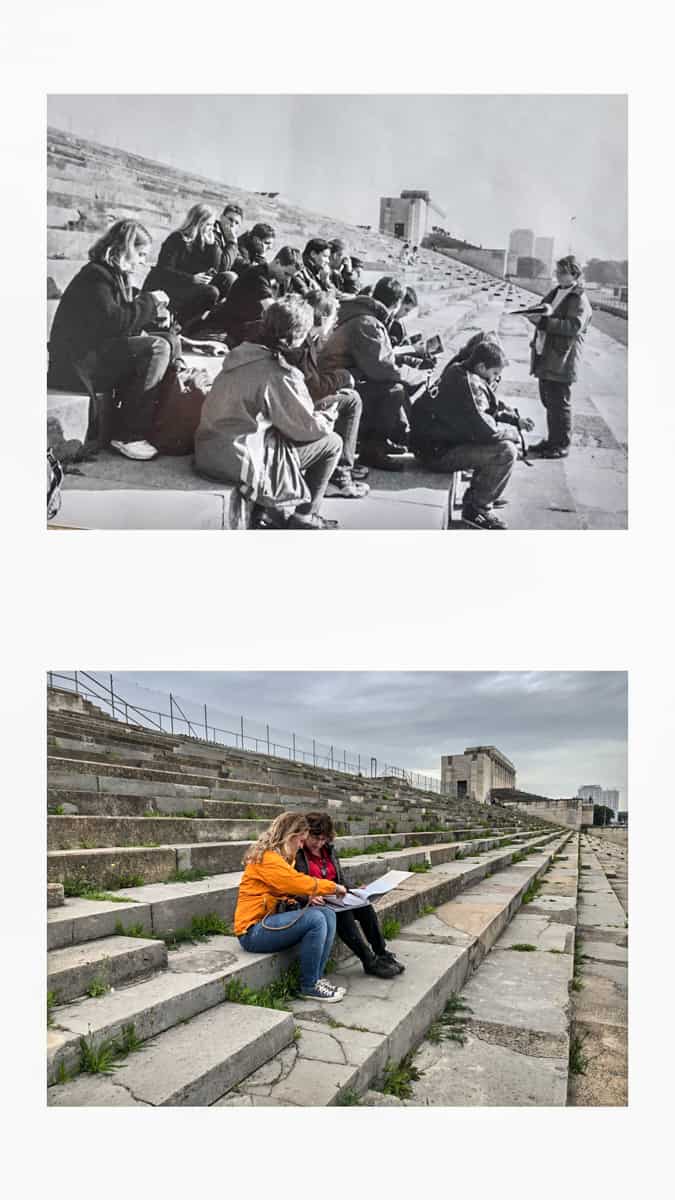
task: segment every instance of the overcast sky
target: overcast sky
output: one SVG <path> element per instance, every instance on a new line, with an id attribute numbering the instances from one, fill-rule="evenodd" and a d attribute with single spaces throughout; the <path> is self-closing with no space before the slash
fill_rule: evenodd
<path id="1" fill-rule="evenodd" d="M 246 189 L 278 191 L 301 206 L 355 223 L 379 225 L 379 196 L 397 196 L 402 189 L 427 189 L 446 214 L 431 221 L 484 246 L 503 247 L 512 228 L 532 228 L 537 235 L 554 236 L 556 254 L 567 253 L 570 245 L 584 260 L 591 256 L 624 259 L 627 255 L 627 106 L 625 96 L 538 95 L 410 96 L 393 95 L 223 96 L 71 96 L 50 96 L 47 116 L 51 125 Z"/>
<path id="2" fill-rule="evenodd" d="M 240 714 L 263 733 L 264 722 L 269 722 L 273 731 L 295 731 L 298 736 L 334 744 L 336 756 L 343 749 L 411 770 L 439 776 L 441 754 L 461 753 L 467 745 L 494 744 L 515 763 L 519 788 L 555 797 L 576 795 L 579 786 L 596 783 L 621 790 L 621 806 L 626 807 L 627 675 L 621 672 L 279 672 L 119 672 L 114 675 L 116 692 L 138 704 L 168 711 L 168 691 L 181 698 L 187 716 L 203 720 L 203 704 L 207 703 L 209 723 L 237 729 Z"/>

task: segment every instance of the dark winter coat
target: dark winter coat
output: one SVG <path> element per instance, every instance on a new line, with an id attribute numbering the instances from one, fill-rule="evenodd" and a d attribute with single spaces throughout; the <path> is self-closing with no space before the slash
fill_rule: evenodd
<path id="1" fill-rule="evenodd" d="M 571 383 L 577 379 L 577 367 L 580 359 L 587 328 L 592 318 L 592 309 L 582 285 L 578 283 L 563 300 L 553 315 L 540 318 L 531 345 L 530 373 L 539 379 Z M 536 353 L 537 331 L 545 331 L 544 351 Z M 558 290 L 554 288 L 543 299 L 544 303 L 552 303 Z"/>
<path id="2" fill-rule="evenodd" d="M 329 857 L 336 870 L 336 882 L 343 886 L 347 886 L 338 854 L 333 843 L 326 845 Z M 309 875 L 309 868 L 307 858 L 302 847 L 297 852 L 294 865 L 296 870 Z"/>
<path id="3" fill-rule="evenodd" d="M 143 291 L 164 290 L 171 297 L 179 295 L 186 287 L 193 285 L 193 275 L 211 270 L 215 271 L 220 258 L 220 251 L 216 243 L 203 245 L 196 239 L 189 244 L 178 230 L 167 237 L 161 247 L 156 265 L 152 268 L 143 284 Z"/>
<path id="4" fill-rule="evenodd" d="M 385 306 L 371 297 L 359 295 L 353 299 L 344 301 L 340 307 L 337 326 L 326 342 L 319 355 L 319 366 L 322 372 L 330 372 L 340 369 L 350 371 L 357 380 L 395 384 L 401 383 L 401 373 L 395 362 L 392 348 L 386 326 L 389 314 Z"/>
<path id="5" fill-rule="evenodd" d="M 157 307 L 149 292 L 141 292 L 135 297 L 125 276 L 116 269 L 103 262 L 87 262 L 69 283 L 57 307 L 49 338 L 49 383 L 53 386 L 74 386 L 73 375 L 77 378 L 82 361 L 93 352 L 99 352 L 113 339 L 140 335 L 156 318 Z"/>
<path id="6" fill-rule="evenodd" d="M 234 270 L 236 263 L 240 256 L 238 243 L 229 230 L 225 230 L 217 220 L 214 227 L 215 245 L 217 250 L 218 260 L 216 266 L 216 270 L 218 274 Z"/>
<path id="7" fill-rule="evenodd" d="M 410 440 L 411 446 L 416 452 L 427 453 L 440 446 L 447 447 L 469 444 L 490 444 L 513 439 L 507 427 L 518 423 L 514 412 L 498 403 L 490 387 L 477 375 L 467 371 L 460 363 L 445 367 L 436 388 L 423 394 L 412 407 Z"/>
<path id="8" fill-rule="evenodd" d="M 250 324 L 262 320 L 265 302 L 277 298 L 285 293 L 286 285 L 284 276 L 273 264 L 263 261 L 254 266 L 246 268 L 233 284 L 222 307 L 220 319 L 223 327 L 231 336 L 234 343 L 243 340 L 251 333 Z"/>

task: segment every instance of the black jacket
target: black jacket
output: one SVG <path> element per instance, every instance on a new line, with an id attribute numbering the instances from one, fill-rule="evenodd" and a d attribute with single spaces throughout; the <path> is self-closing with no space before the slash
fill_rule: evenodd
<path id="1" fill-rule="evenodd" d="M 193 276 L 211 269 L 216 270 L 221 253 L 215 243 L 202 246 L 196 239 L 191 243 L 187 243 L 181 232 L 175 231 L 162 244 L 156 265 L 152 268 L 143 284 L 143 291 L 164 290 L 171 297 L 193 283 Z"/>
<path id="2" fill-rule="evenodd" d="M 469 444 L 492 444 L 502 440 L 512 440 L 505 427 L 518 423 L 515 413 L 497 401 L 494 393 L 480 377 L 466 370 L 462 364 L 452 364 L 445 368 L 436 387 L 425 392 L 412 407 L 410 442 L 415 451 L 425 453 L 438 446 L 448 447 Z"/>
<path id="3" fill-rule="evenodd" d="M 337 871 L 336 882 L 343 886 L 347 886 L 335 846 L 331 843 L 326 846 L 330 859 Z M 309 874 L 308 860 L 302 847 L 297 852 L 294 865 L 296 870 L 304 873 Z"/>
<path id="4" fill-rule="evenodd" d="M 246 331 L 244 327 L 261 320 L 264 311 L 263 304 L 284 294 L 286 289 L 285 277 L 273 264 L 263 261 L 254 266 L 246 268 L 233 284 L 221 309 L 223 327 L 232 337 L 235 342 L 245 339 Z"/>
<path id="5" fill-rule="evenodd" d="M 214 225 L 215 244 L 217 251 L 218 260 L 215 266 L 218 274 L 234 270 L 236 263 L 240 256 L 238 243 L 229 230 L 225 231 L 218 220 Z"/>
<path id="6" fill-rule="evenodd" d="M 390 314 L 385 306 L 371 297 L 359 295 L 353 299 L 344 301 L 340 307 L 337 326 L 329 336 L 319 355 L 319 365 L 322 372 L 333 372 L 340 369 L 349 370 L 356 379 L 363 379 L 376 383 L 398 384 L 401 380 L 401 373 L 395 362 L 392 348 L 386 326 Z"/>
<path id="7" fill-rule="evenodd" d="M 56 310 L 49 340 L 49 381 L 54 386 L 71 386 L 66 382 L 89 352 L 101 351 L 107 342 L 120 337 L 130 337 L 140 334 L 156 318 L 156 304 L 147 291 L 134 296 L 125 276 L 104 262 L 88 262 L 74 277 L 68 285 Z"/>

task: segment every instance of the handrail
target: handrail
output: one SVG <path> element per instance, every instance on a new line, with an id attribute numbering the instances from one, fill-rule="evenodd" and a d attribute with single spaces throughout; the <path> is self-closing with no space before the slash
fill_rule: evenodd
<path id="1" fill-rule="evenodd" d="M 334 746 L 323 746 L 326 753 L 322 753 L 315 739 L 311 739 L 312 751 L 302 749 L 297 743 L 302 740 L 309 744 L 310 739 L 301 739 L 294 733 L 282 732 L 287 744 L 274 740 L 269 723 L 265 727 L 265 736 L 246 731 L 244 716 L 239 717 L 238 729 L 228 729 L 209 722 L 207 704 L 203 704 L 204 718 L 204 735 L 200 734 L 194 720 L 188 716 L 176 697 L 169 691 L 169 711 L 148 708 L 134 703 L 121 695 L 111 673 L 105 683 L 87 671 L 61 672 L 49 671 L 48 684 L 98 701 L 113 719 L 136 727 L 156 729 L 161 732 L 211 745 L 229 745 L 246 752 L 251 750 L 288 761 L 300 762 L 321 769 L 334 770 L 356 778 L 379 777 L 377 757 L 336 751 Z M 423 791 L 441 793 L 440 780 L 384 762 L 381 775 L 398 777 L 409 785 Z"/>

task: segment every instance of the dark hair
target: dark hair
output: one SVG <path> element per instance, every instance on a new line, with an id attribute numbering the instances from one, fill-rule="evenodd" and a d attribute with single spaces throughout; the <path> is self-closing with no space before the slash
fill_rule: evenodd
<path id="1" fill-rule="evenodd" d="M 274 239 L 276 235 L 274 228 L 270 225 L 265 223 L 257 223 L 251 228 L 250 235 L 263 241 L 269 239 Z"/>
<path id="2" fill-rule="evenodd" d="M 287 245 L 285 245 L 280 248 L 273 261 L 280 266 L 285 267 L 293 266 L 300 270 L 302 266 L 302 257 L 299 250 Z"/>
<path id="3" fill-rule="evenodd" d="M 276 353 L 283 353 L 297 343 L 302 342 L 313 325 L 314 316 L 312 308 L 298 296 L 288 296 L 273 302 L 265 309 L 262 320 L 261 342 Z"/>
<path id="4" fill-rule="evenodd" d="M 324 836 L 328 838 L 332 841 L 335 836 L 335 828 L 332 820 L 330 816 L 327 812 L 313 812 L 305 814 L 309 830 L 311 836 Z"/>
<path id="5" fill-rule="evenodd" d="M 450 365 L 457 363 L 464 363 L 470 359 L 475 349 L 483 342 L 490 342 L 499 346 L 500 344 L 497 335 L 494 331 L 480 331 L 476 333 L 461 347 L 450 361 Z"/>
<path id="6" fill-rule="evenodd" d="M 417 294 L 414 288 L 410 286 L 407 286 L 402 298 L 403 302 L 416 307 L 419 303 Z"/>
<path id="7" fill-rule="evenodd" d="M 346 251 L 346 244 L 343 240 L 339 238 L 335 238 L 329 242 L 329 247 L 332 253 L 336 253 L 339 251 Z"/>
<path id="8" fill-rule="evenodd" d="M 322 253 L 328 249 L 330 249 L 329 243 L 323 239 L 317 238 L 313 238 L 308 241 L 303 252 L 303 258 L 313 253 Z"/>
<path id="9" fill-rule="evenodd" d="M 243 209 L 239 204 L 233 203 L 228 202 L 225 206 L 222 211 L 224 216 L 229 213 L 237 214 L 243 221 Z"/>
<path id="10" fill-rule="evenodd" d="M 315 327 L 320 326 L 329 317 L 333 316 L 337 311 L 339 307 L 339 301 L 334 292 L 327 292 L 317 289 L 310 289 L 304 297 L 305 301 L 311 306 L 314 312 L 314 323 Z"/>
<path id="11" fill-rule="evenodd" d="M 563 257 L 556 262 L 556 267 L 561 270 L 572 275 L 576 278 L 582 277 L 583 269 L 574 255 L 569 255 Z"/>
<path id="12" fill-rule="evenodd" d="M 384 276 L 379 279 L 376 284 L 372 293 L 373 298 L 381 302 L 388 308 L 390 308 L 401 300 L 403 295 L 403 286 L 398 280 L 392 277 Z"/>
<path id="13" fill-rule="evenodd" d="M 467 369 L 471 370 L 480 363 L 489 368 L 497 367 L 502 368 L 508 364 L 508 360 L 500 345 L 492 341 L 483 340 L 476 345 L 466 363 Z"/>

